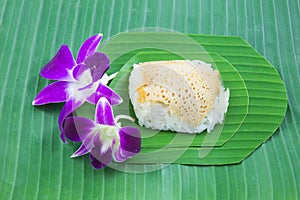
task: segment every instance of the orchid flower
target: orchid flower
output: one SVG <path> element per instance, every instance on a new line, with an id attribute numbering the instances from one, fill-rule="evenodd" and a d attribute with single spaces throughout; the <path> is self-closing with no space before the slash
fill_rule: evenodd
<path id="1" fill-rule="evenodd" d="M 63 130 L 64 119 L 67 117 L 75 110 L 86 101 L 95 105 L 101 97 L 106 97 L 112 106 L 122 102 L 121 97 L 107 86 L 106 87 L 109 77 L 104 73 L 110 68 L 109 58 L 104 53 L 96 52 L 95 51 L 99 44 L 102 38 L 102 34 L 98 34 L 89 38 L 83 43 L 78 52 L 76 61 L 67 45 L 62 45 L 58 52 L 51 61 L 42 68 L 40 75 L 44 78 L 57 81 L 50 84 L 40 91 L 31 104 L 36 105 L 41 105 L 51 103 L 66 102 L 58 118 L 58 122 L 61 133 L 61 138 L 63 142 L 66 142 Z"/>
<path id="2" fill-rule="evenodd" d="M 129 126 L 125 127 L 121 127 L 120 123 L 118 123 L 118 116 L 114 118 L 111 105 L 105 97 L 101 97 L 96 106 L 95 118 L 94 121 L 88 118 L 79 116 L 67 117 L 65 121 L 64 132 L 67 138 L 75 142 L 82 142 L 82 144 L 76 152 L 71 157 L 76 157 L 90 153 L 90 158 L 92 166 L 96 169 L 99 169 L 109 164 L 113 159 L 118 162 L 122 162 L 140 152 L 141 148 L 141 137 L 139 129 Z"/>

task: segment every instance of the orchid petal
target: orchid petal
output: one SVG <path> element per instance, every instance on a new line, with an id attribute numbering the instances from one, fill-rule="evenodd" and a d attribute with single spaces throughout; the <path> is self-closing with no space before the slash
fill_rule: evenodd
<path id="1" fill-rule="evenodd" d="M 94 93 L 90 96 L 87 99 L 88 102 L 92 104 L 97 104 L 97 103 L 101 97 L 105 97 L 109 102 L 112 105 L 117 105 L 121 103 L 122 103 L 123 100 L 122 99 L 118 94 L 107 86 L 101 83 L 100 83 L 95 93 Z"/>
<path id="2" fill-rule="evenodd" d="M 67 138 L 73 141 L 77 142 L 81 142 L 85 140 L 92 132 L 96 125 L 93 121 L 87 118 L 83 117 L 79 117 L 75 116 L 77 117 L 70 117 L 66 118 L 64 123 L 63 130 L 64 133 Z"/>
<path id="3" fill-rule="evenodd" d="M 141 148 L 141 137 L 139 129 L 138 129 L 134 127 L 127 126 L 119 129 L 120 143 L 119 149 L 116 151 L 114 151 L 114 158 L 117 162 L 121 162 L 130 158 L 140 152 Z"/>
<path id="4" fill-rule="evenodd" d="M 101 97 L 98 102 L 96 107 L 95 120 L 98 123 L 103 125 L 107 125 L 114 126 L 115 124 L 112 108 L 108 101 L 105 97 Z"/>
<path id="5" fill-rule="evenodd" d="M 73 70 L 73 77 L 77 80 L 79 80 L 80 75 L 87 70 L 90 70 L 88 66 L 82 63 L 77 65 L 76 65 Z"/>
<path id="6" fill-rule="evenodd" d="M 71 52 L 68 46 L 63 44 L 57 53 L 51 61 L 43 67 L 40 73 L 41 76 L 47 79 L 53 80 L 66 81 L 74 81 L 74 79 L 72 75 L 72 70 L 76 63 L 75 62 Z"/>
<path id="7" fill-rule="evenodd" d="M 83 143 L 73 154 L 71 157 L 71 158 L 75 158 L 86 154 L 90 152 L 91 151 L 87 149 Z"/>
<path id="8" fill-rule="evenodd" d="M 103 36 L 102 34 L 98 34 L 94 35 L 89 38 L 83 43 L 78 52 L 77 58 L 76 62 L 78 63 L 82 63 L 88 56 L 94 53 L 100 42 Z"/>
<path id="9" fill-rule="evenodd" d="M 63 142 L 66 143 L 65 135 L 63 131 L 63 127 L 65 119 L 72 114 L 73 111 L 75 110 L 85 102 L 83 101 L 76 101 L 73 99 L 69 99 L 65 104 L 61 111 L 59 116 L 58 118 L 58 122 L 59 128 L 61 132 L 61 135 L 60 135 Z"/>
<path id="10" fill-rule="evenodd" d="M 97 134 L 93 135 L 95 134 L 89 134 L 85 139 L 79 149 L 76 152 L 75 151 L 71 157 L 72 158 L 80 156 L 88 153 L 91 152 L 91 151 L 94 147 L 95 146 L 93 142 L 94 142 L 94 137 L 95 137 L 99 136 Z"/>
<path id="11" fill-rule="evenodd" d="M 106 54 L 98 52 L 96 52 L 87 57 L 85 61 L 84 61 L 87 66 L 92 70 L 93 78 L 93 82 L 98 81 L 109 68 L 110 67 L 110 63 L 109 59 Z"/>
<path id="12" fill-rule="evenodd" d="M 100 137 L 95 137 L 94 142 L 95 147 L 94 147 L 90 153 L 90 158 L 92 166 L 96 169 L 99 169 L 103 167 L 108 165 L 112 160 L 112 149 L 110 148 L 106 149 L 108 150 L 104 152 L 101 152 L 101 148 L 102 144 L 101 145 Z"/>
<path id="13" fill-rule="evenodd" d="M 56 103 L 63 102 L 67 100 L 68 96 L 66 92 L 68 86 L 68 82 L 63 81 L 59 81 L 50 84 L 41 90 L 40 92 L 35 98 L 32 103 L 34 105 L 41 105 L 51 103 Z"/>
<path id="14" fill-rule="evenodd" d="M 96 157 L 92 156 L 95 154 L 90 154 L 90 158 L 92 166 L 96 169 L 97 169 L 97 170 L 102 168 L 108 165 L 112 160 L 112 151 L 110 148 L 108 151 L 103 154 L 102 155 L 100 158 L 100 162 Z"/>
<path id="15" fill-rule="evenodd" d="M 91 89 L 93 87 L 93 83 L 91 83 L 83 87 L 78 89 L 78 91 L 81 91 Z"/>

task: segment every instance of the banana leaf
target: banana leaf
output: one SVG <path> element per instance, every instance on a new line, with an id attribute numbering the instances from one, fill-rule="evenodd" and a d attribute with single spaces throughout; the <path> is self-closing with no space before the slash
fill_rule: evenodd
<path id="1" fill-rule="evenodd" d="M 105 1 L 101 0 L 91 1 L 0 0 L 0 137 L 0 199 L 154 199 L 299 199 L 300 181 L 299 139 L 300 97 L 299 51 L 300 37 L 298 18 L 300 18 L 299 1 L 254 1 L 208 1 L 204 0 L 178 1 L 139 1 L 135 0 Z M 72 143 L 64 144 L 60 141 L 57 120 L 62 104 L 50 105 L 36 108 L 31 105 L 31 101 L 40 89 L 50 83 L 39 76 L 39 71 L 53 56 L 62 44 L 68 44 L 72 52 L 76 52 L 84 39 L 102 31 L 106 40 L 121 32 L 139 28 L 146 31 L 148 27 L 164 28 L 184 33 L 240 36 L 255 48 L 256 52 L 234 39 L 226 41 L 236 46 L 243 45 L 235 50 L 225 46 L 221 56 L 227 60 L 244 68 L 243 74 L 239 71 L 240 75 L 245 77 L 247 71 L 262 70 L 254 65 L 271 66 L 261 59 L 231 57 L 231 54 L 239 55 L 240 50 L 247 51 L 249 56 L 256 56 L 258 52 L 270 61 L 280 75 L 286 88 L 288 99 L 288 108 L 283 122 L 271 137 L 241 163 L 235 165 L 215 166 L 190 166 L 178 164 L 159 164 L 155 165 L 145 164 L 126 164 L 121 171 L 108 167 L 98 171 L 93 170 L 87 156 L 74 159 L 69 158 L 78 146 Z M 259 98 L 278 96 L 277 93 L 262 90 L 253 90 L 249 92 L 257 97 L 249 100 L 257 106 L 261 102 Z M 210 53 L 221 48 L 212 45 L 214 38 L 193 36 L 194 40 L 200 40 Z M 123 59 L 116 60 L 111 68 L 111 72 L 118 71 L 135 53 Z M 251 141 L 262 134 L 244 126 L 243 131 Z M 250 145 L 236 136 L 232 137 L 241 147 Z M 265 106 L 272 115 L 272 104 L 278 100 L 269 98 L 269 104 Z M 258 85 L 248 79 L 246 86 Z M 271 68 L 263 68 L 272 74 L 275 70 Z M 208 44 L 203 43 L 204 39 L 211 40 Z M 262 109 L 248 110 L 257 113 Z M 263 127 L 264 118 L 259 124 Z M 266 140 L 263 136 L 260 141 Z M 243 58 L 243 63 L 238 62 Z"/>

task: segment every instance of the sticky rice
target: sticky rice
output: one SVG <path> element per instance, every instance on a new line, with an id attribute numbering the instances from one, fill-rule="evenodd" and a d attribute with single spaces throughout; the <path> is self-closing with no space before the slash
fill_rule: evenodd
<path id="1" fill-rule="evenodd" d="M 140 125 L 149 128 L 159 130 L 170 130 L 178 132 L 193 133 L 199 133 L 205 130 L 210 133 L 217 123 L 222 123 L 229 104 L 229 89 L 225 89 L 220 78 L 220 74 L 218 70 L 214 70 L 210 64 L 197 60 L 192 61 L 186 60 L 175 60 L 171 61 L 157 61 L 135 64 L 129 78 L 129 95 L 137 118 Z"/>

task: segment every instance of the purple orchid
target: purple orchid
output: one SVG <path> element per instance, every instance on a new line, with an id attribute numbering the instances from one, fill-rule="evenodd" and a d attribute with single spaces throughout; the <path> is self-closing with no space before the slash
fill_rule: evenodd
<path id="1" fill-rule="evenodd" d="M 98 34 L 89 38 L 83 43 L 78 52 L 76 62 L 73 57 L 68 45 L 62 45 L 58 52 L 50 62 L 44 66 L 40 73 L 41 76 L 47 79 L 58 81 L 50 84 L 40 91 L 31 104 L 36 105 L 41 105 L 51 103 L 66 102 L 58 118 L 58 122 L 61 133 L 61 138 L 63 142 L 66 142 L 63 130 L 64 121 L 69 115 L 86 101 L 95 105 L 101 97 L 107 98 L 111 105 L 116 105 L 122 102 L 121 97 L 107 86 L 108 78 L 105 72 L 110 68 L 110 62 L 108 57 L 103 53 L 95 52 L 102 38 L 102 34 Z"/>
<path id="2" fill-rule="evenodd" d="M 105 97 L 101 97 L 96 106 L 95 121 L 84 117 L 76 116 L 66 118 L 64 128 L 64 132 L 67 138 L 75 142 L 82 142 L 82 144 L 76 152 L 70 157 L 76 157 L 90 153 L 90 158 L 92 166 L 96 169 L 99 169 L 109 164 L 113 159 L 118 162 L 122 162 L 140 152 L 141 148 L 141 137 L 139 129 L 129 126 L 121 128 L 120 123 L 117 122 L 119 117 L 114 118 L 111 105 Z"/>

